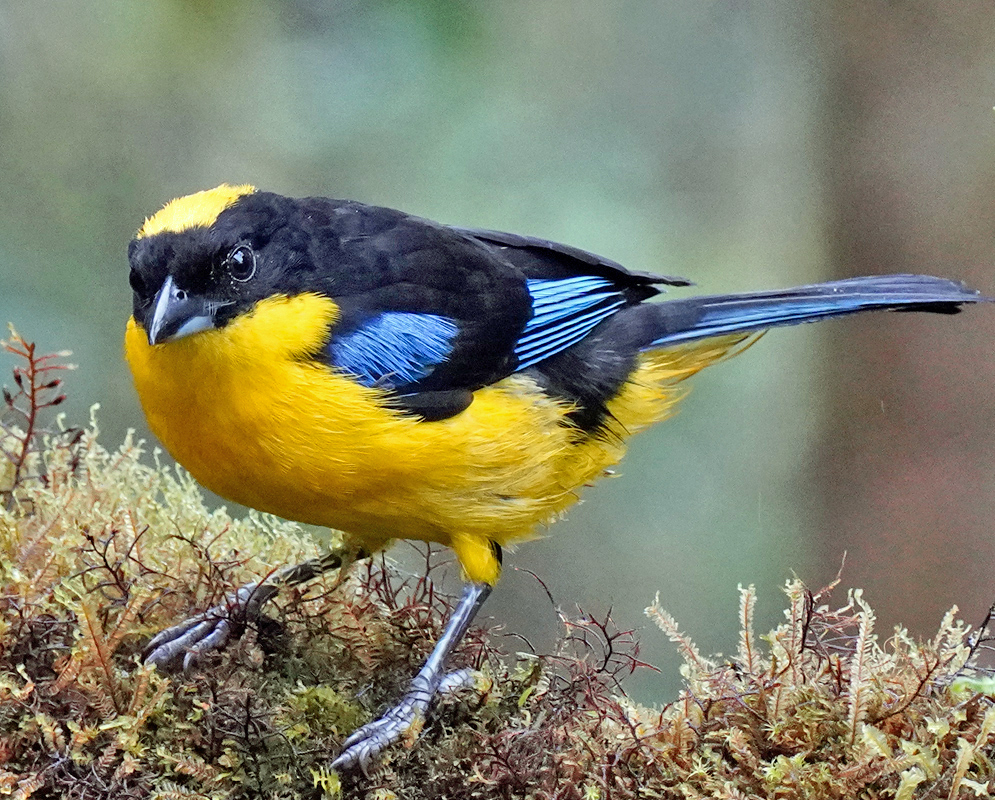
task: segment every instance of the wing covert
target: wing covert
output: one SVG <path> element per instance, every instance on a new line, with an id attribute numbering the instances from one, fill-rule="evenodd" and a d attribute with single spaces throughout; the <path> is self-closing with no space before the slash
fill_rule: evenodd
<path id="1" fill-rule="evenodd" d="M 387 311 L 376 315 L 350 331 L 336 335 L 328 346 L 329 363 L 352 376 L 363 385 L 394 390 L 399 390 L 426 377 L 449 356 L 459 329 L 454 321 L 442 315 Z"/>

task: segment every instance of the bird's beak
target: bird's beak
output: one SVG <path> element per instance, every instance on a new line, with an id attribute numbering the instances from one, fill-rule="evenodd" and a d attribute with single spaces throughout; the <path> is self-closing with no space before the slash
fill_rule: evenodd
<path id="1" fill-rule="evenodd" d="M 173 278 L 168 276 L 156 296 L 151 314 L 146 325 L 147 336 L 150 346 L 180 338 L 215 327 L 213 316 L 209 310 L 207 300 L 180 289 L 175 284 Z"/>

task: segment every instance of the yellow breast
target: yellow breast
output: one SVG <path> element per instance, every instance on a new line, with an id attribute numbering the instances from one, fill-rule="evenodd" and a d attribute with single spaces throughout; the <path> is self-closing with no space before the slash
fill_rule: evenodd
<path id="1" fill-rule="evenodd" d="M 392 537 L 439 541 L 454 547 L 472 579 L 497 580 L 488 542 L 506 544 L 527 537 L 575 501 L 577 489 L 622 457 L 622 436 L 666 415 L 674 397 L 663 388 L 721 356 L 729 347 L 713 347 L 690 358 L 687 349 L 645 361 L 626 390 L 613 403 L 617 429 L 609 436 L 590 437 L 564 421 L 569 406 L 545 394 L 527 377 L 513 376 L 476 392 L 471 406 L 451 419 L 428 423 L 388 407 L 381 391 L 363 386 L 310 357 L 323 347 L 338 308 L 326 297 L 307 295 L 270 297 L 225 327 L 154 346 L 132 318 L 126 330 L 126 355 L 151 429 L 169 451 L 198 481 L 223 497 L 285 518 L 341 529 L 373 547 Z"/>

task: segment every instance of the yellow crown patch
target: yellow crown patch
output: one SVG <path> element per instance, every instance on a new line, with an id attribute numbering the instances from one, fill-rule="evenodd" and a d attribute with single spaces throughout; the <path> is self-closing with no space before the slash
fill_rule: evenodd
<path id="1" fill-rule="evenodd" d="M 236 186 L 223 184 L 215 188 L 195 193 L 172 200 L 154 215 L 147 219 L 137 233 L 135 238 L 144 238 L 164 232 L 178 232 L 197 227 L 209 227 L 213 225 L 220 213 L 235 203 L 240 197 L 257 191 L 253 185 L 245 184 Z"/>

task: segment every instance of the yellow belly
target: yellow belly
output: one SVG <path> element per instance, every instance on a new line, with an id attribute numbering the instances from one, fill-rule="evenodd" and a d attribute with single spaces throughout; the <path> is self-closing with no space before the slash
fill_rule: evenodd
<path id="1" fill-rule="evenodd" d="M 494 583 L 498 576 L 490 541 L 504 545 L 526 538 L 577 500 L 577 490 L 622 458 L 624 436 L 666 416 L 676 397 L 673 384 L 727 354 L 743 336 L 646 355 L 624 391 L 609 405 L 614 418 L 610 435 L 591 437 L 565 422 L 569 406 L 544 394 L 529 378 L 515 375 L 476 392 L 470 408 L 449 419 L 428 423 L 387 407 L 379 390 L 367 388 L 308 357 L 321 348 L 338 311 L 329 299 L 306 293 L 293 298 L 271 297 L 223 328 L 151 347 L 133 318 L 126 329 L 126 354 L 149 426 L 174 458 L 207 488 L 230 500 L 290 519 L 343 530 L 368 547 L 377 547 L 391 537 L 438 541 L 454 547 L 470 579 Z"/>

